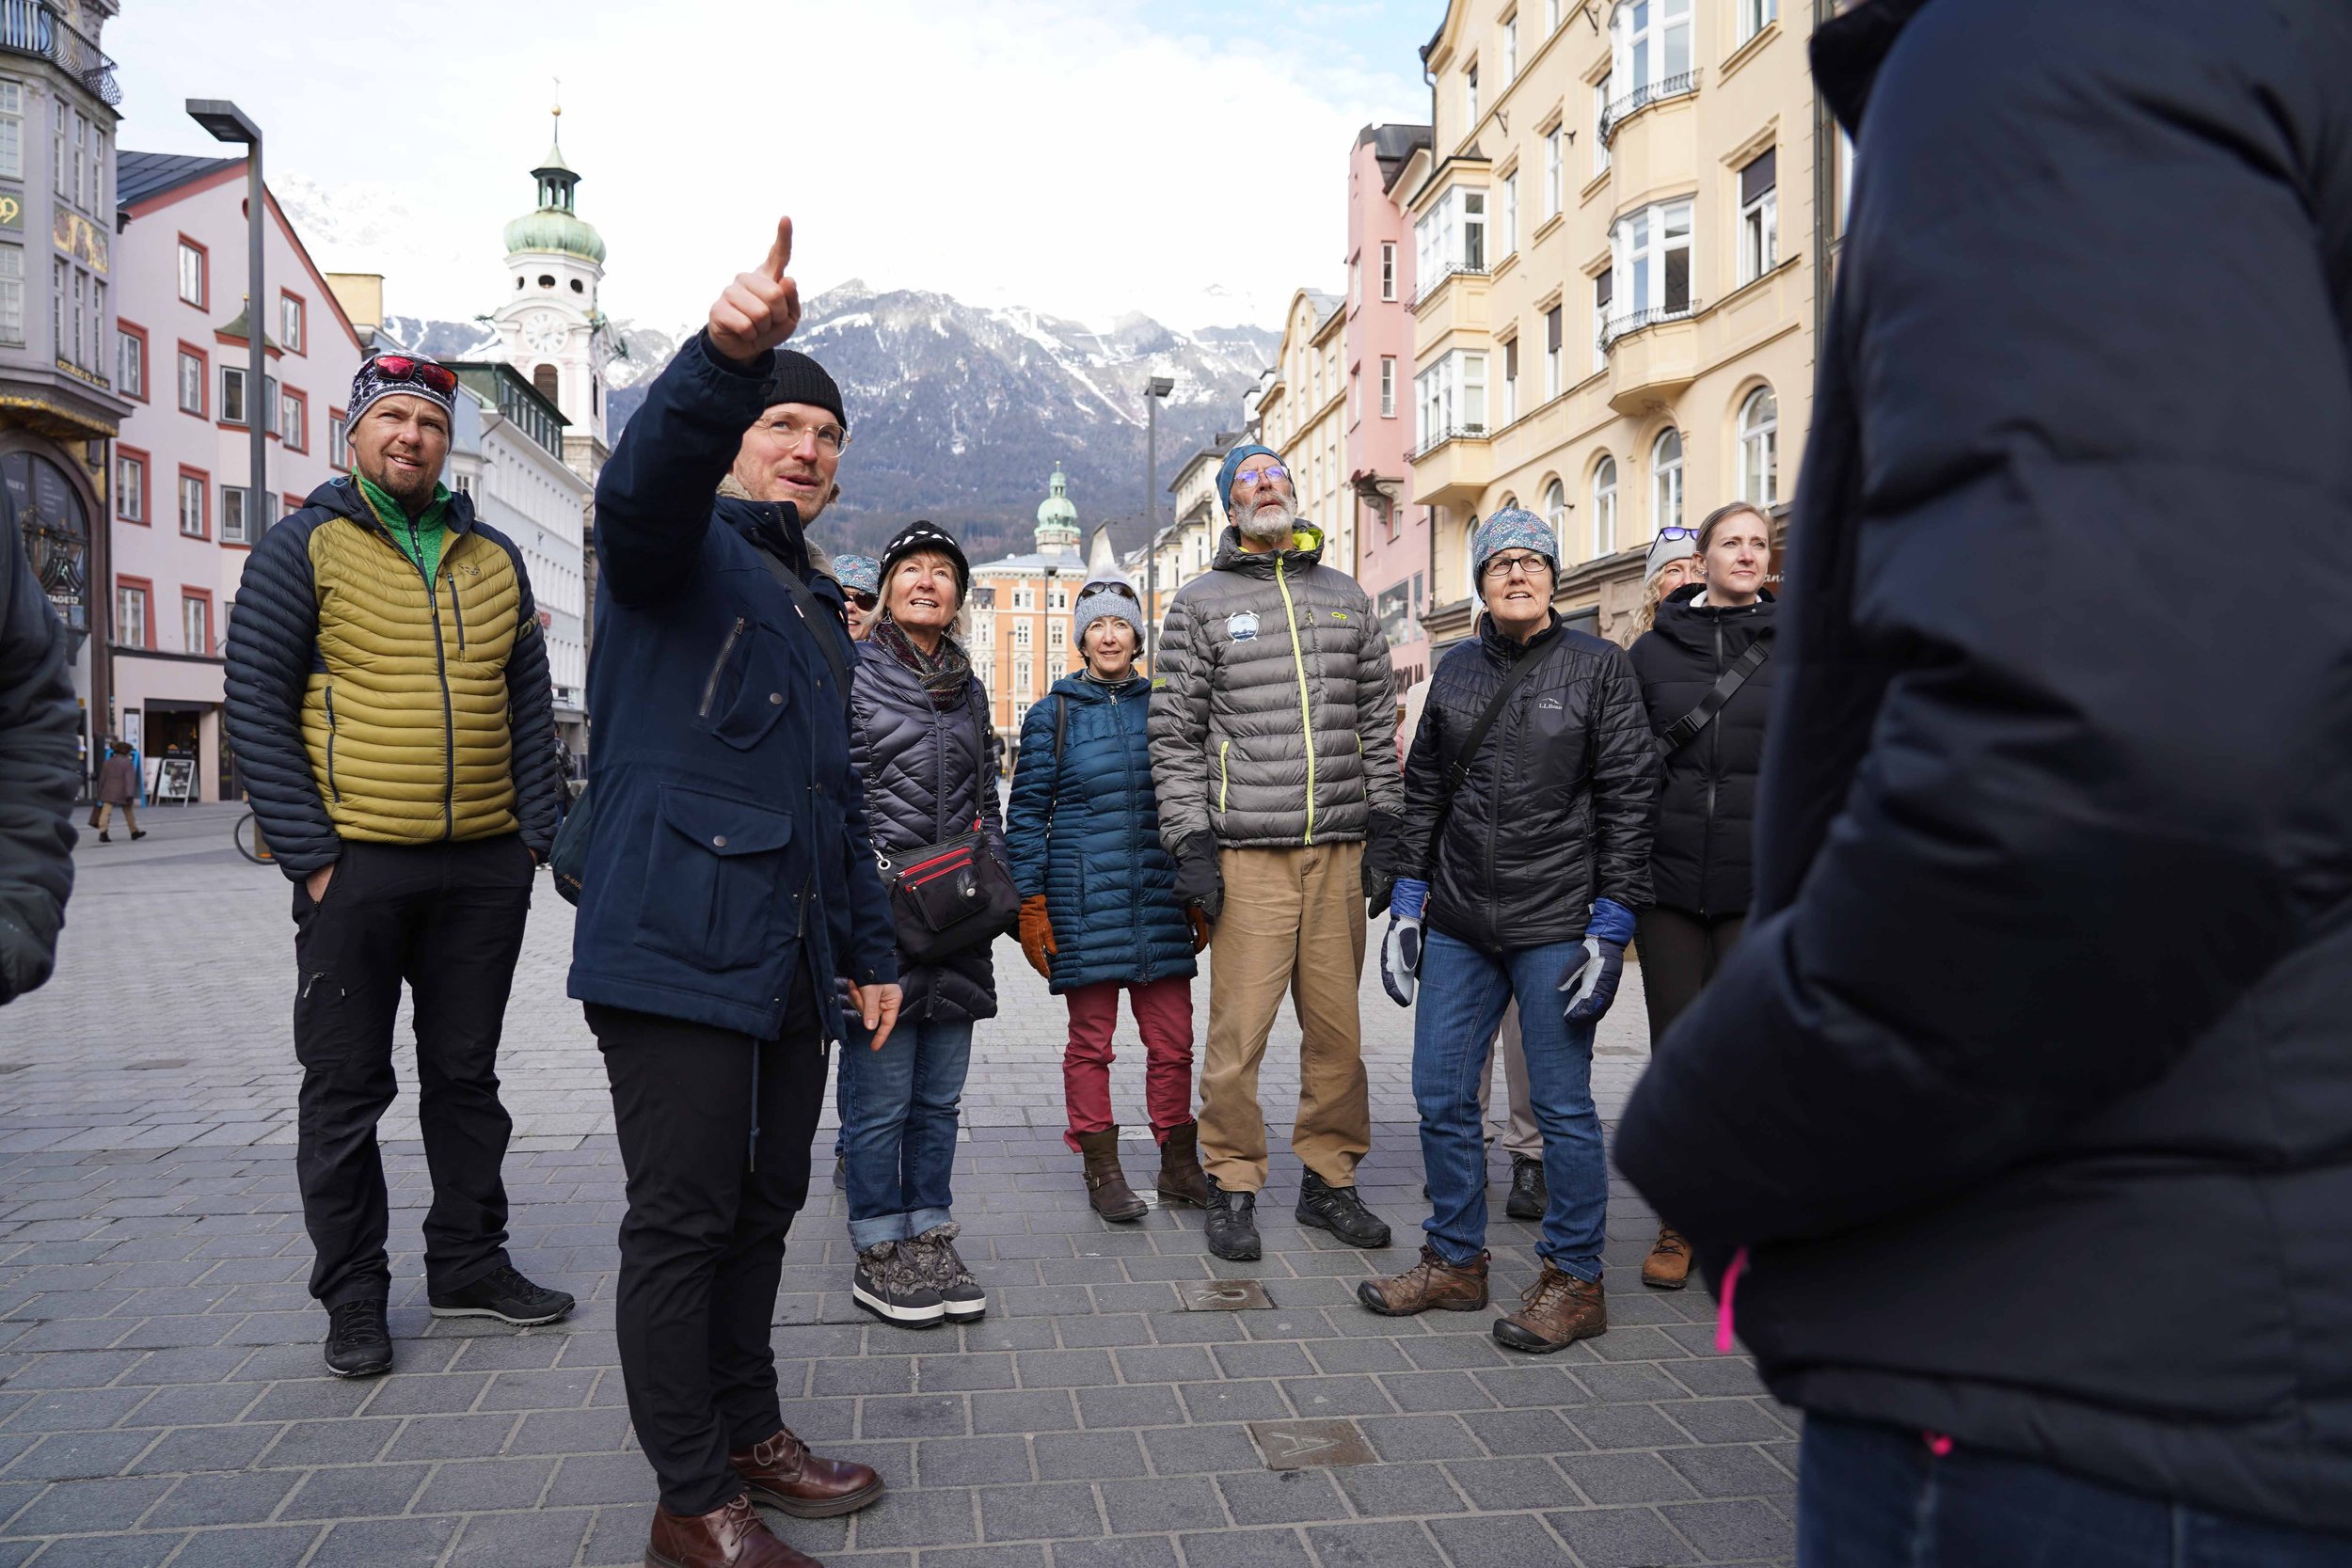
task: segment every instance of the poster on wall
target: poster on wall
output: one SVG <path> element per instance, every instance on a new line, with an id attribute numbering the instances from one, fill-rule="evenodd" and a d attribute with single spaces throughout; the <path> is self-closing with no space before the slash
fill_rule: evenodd
<path id="1" fill-rule="evenodd" d="M 161 758 L 159 782 L 151 799 L 158 803 L 171 801 L 186 804 L 194 801 L 196 787 L 196 760 L 184 757 Z"/>

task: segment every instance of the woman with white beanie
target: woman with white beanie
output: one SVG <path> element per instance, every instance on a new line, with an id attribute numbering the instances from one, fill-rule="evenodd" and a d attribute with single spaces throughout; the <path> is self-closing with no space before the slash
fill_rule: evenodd
<path id="1" fill-rule="evenodd" d="M 1098 578 L 1082 588 L 1073 613 L 1074 640 L 1085 663 L 1026 714 L 1009 804 L 1008 844 L 1014 879 L 1023 897 L 1019 932 L 1025 957 L 1068 1006 L 1070 1024 L 1064 1064 L 1069 1146 L 1082 1156 L 1090 1205 L 1105 1220 L 1132 1222 L 1148 1212 L 1120 1171 L 1108 1078 L 1120 996 L 1124 991 L 1146 1048 L 1146 1111 L 1163 1159 L 1156 1184 L 1161 1200 L 1206 1207 L 1209 1188 L 1198 1157 L 1192 1098 L 1192 982 L 1207 927 L 1175 898 L 1176 866 L 1161 846 L 1147 733 L 1150 684 L 1134 664 L 1145 632 L 1141 606 L 1125 580 Z"/>

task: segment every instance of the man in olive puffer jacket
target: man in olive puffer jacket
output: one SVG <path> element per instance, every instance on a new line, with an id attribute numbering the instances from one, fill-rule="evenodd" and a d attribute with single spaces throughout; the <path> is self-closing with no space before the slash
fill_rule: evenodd
<path id="1" fill-rule="evenodd" d="M 1387 1246 L 1391 1233 L 1356 1197 L 1353 1170 L 1369 1147 L 1370 1118 L 1357 1003 L 1367 922 L 1360 897 L 1385 908 L 1389 880 L 1382 863 L 1403 807 L 1395 745 L 1396 708 L 1388 646 L 1367 597 L 1352 577 L 1321 563 L 1321 534 L 1298 518 L 1289 474 L 1270 449 L 1247 443 L 1228 452 L 1218 478 L 1230 519 L 1211 571 L 1178 591 L 1167 613 L 1149 719 L 1161 840 L 1178 865 L 1177 897 L 1216 927 L 1199 1142 L 1213 1188 L 1206 1241 L 1219 1258 L 1252 1260 L 1261 1255 L 1253 1207 L 1268 1173 L 1265 1124 L 1256 1093 L 1259 1068 L 1282 995 L 1294 991 L 1302 1032 L 1300 1101 L 1292 1143 L 1305 1168 L 1296 1217 L 1362 1247 Z"/>

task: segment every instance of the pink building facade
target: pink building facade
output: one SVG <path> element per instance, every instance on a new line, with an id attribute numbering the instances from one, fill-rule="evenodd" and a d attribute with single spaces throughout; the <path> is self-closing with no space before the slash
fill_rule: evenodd
<path id="1" fill-rule="evenodd" d="M 197 800 L 234 798 L 220 726 L 226 632 L 249 547 L 266 523 L 298 507 L 310 491 L 348 467 L 343 407 L 362 350 L 352 325 L 273 198 L 265 226 L 263 329 L 271 384 L 256 397 L 247 381 L 246 168 L 244 160 L 121 152 L 118 167 L 118 202 L 127 220 L 116 244 L 117 385 L 134 405 L 116 440 L 110 498 L 113 709 L 103 728 L 135 741 L 151 768 L 165 755 L 194 759 Z M 258 505 L 249 504 L 248 420 L 258 413 L 269 420 L 267 492 Z"/>
<path id="2" fill-rule="evenodd" d="M 1414 433 L 1412 320 L 1408 309 L 1415 289 L 1411 224 L 1401 203 L 1400 182 L 1419 152 L 1424 165 L 1432 133 L 1426 125 L 1376 125 L 1361 131 L 1349 155 L 1348 282 L 1343 347 L 1349 388 L 1343 466 L 1357 495 L 1355 575 L 1374 602 L 1387 634 L 1401 696 L 1429 675 L 1429 645 L 1420 623 L 1431 591 L 1431 528 L 1427 508 L 1407 505 Z"/>

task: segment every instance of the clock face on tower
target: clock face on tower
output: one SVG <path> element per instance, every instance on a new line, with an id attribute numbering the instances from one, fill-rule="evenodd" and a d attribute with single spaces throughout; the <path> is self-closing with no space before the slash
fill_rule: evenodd
<path id="1" fill-rule="evenodd" d="M 534 352 L 541 354 L 552 354 L 560 348 L 567 335 L 561 318 L 552 312 L 543 310 L 532 313 L 523 324 L 522 337 L 526 345 Z"/>

